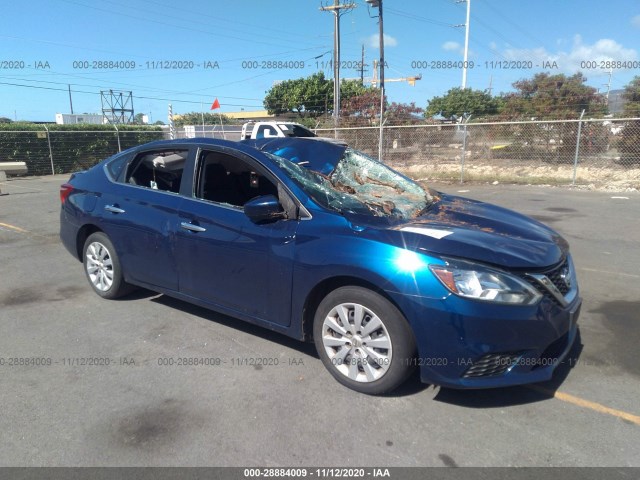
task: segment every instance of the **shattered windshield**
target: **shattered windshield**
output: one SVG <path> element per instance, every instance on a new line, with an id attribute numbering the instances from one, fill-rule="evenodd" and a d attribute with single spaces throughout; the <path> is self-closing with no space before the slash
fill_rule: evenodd
<path id="1" fill-rule="evenodd" d="M 326 176 L 304 168 L 283 158 L 272 155 L 271 156 L 307 194 L 323 206 L 343 213 L 347 212 L 400 219 L 407 219 L 416 217 L 431 204 L 432 199 L 429 193 L 416 183 L 406 178 L 379 162 L 358 151 L 347 148 L 331 174 Z"/>

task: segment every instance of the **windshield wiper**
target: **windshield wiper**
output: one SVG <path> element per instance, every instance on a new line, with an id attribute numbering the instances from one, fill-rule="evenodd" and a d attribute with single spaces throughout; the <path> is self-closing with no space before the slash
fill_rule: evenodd
<path id="1" fill-rule="evenodd" d="M 425 196 L 426 202 L 426 203 L 425 207 L 420 210 L 414 218 L 419 217 L 429 212 L 435 204 L 436 202 L 435 198 L 432 198 L 430 201 L 427 196 Z"/>

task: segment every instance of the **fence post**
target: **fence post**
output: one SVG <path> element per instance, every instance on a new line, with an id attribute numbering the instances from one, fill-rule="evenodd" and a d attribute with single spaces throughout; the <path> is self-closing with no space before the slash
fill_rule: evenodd
<path id="1" fill-rule="evenodd" d="M 45 129 L 47 134 L 47 138 L 51 165 L 52 175 L 55 175 L 55 171 L 53 158 L 52 149 L 50 138 L 50 133 L 46 125 L 43 125 Z"/>
<path id="2" fill-rule="evenodd" d="M 118 146 L 118 151 L 120 154 L 121 150 L 121 145 L 120 140 L 119 131 L 117 127 L 117 125 L 113 124 L 115 130 L 116 130 Z"/>
<path id="3" fill-rule="evenodd" d="M 574 161 L 573 177 L 572 182 L 572 186 L 575 186 L 577 171 L 578 160 L 580 145 L 581 134 L 582 120 L 586 109 L 583 109 L 580 116 L 579 121 L 577 136 L 576 148 L 575 152 Z"/>
<path id="4" fill-rule="evenodd" d="M 460 183 L 462 184 L 464 181 L 464 170 L 466 153 L 467 139 L 467 124 L 469 120 L 471 117 L 471 115 L 466 118 L 464 122 L 463 139 L 462 157 L 461 162 L 461 170 Z"/>

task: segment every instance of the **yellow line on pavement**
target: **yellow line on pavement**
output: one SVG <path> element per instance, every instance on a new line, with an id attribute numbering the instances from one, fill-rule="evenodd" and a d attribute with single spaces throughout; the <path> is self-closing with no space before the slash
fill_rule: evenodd
<path id="1" fill-rule="evenodd" d="M 608 407 L 598 403 L 583 399 L 579 397 L 558 391 L 554 391 L 538 386 L 527 386 L 531 389 L 550 396 L 562 401 L 566 402 L 601 413 L 611 415 L 628 421 L 637 425 L 640 425 L 640 416 L 635 415 L 619 410 Z"/>
<path id="2" fill-rule="evenodd" d="M 3 227 L 20 233 L 24 233 L 26 234 L 31 233 L 27 230 L 23 229 L 19 227 L 4 223 L 1 223 L 0 221 L 0 227 Z"/>

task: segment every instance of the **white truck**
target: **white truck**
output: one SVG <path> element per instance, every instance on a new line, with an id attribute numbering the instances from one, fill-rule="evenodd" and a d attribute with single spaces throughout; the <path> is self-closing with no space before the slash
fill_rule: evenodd
<path id="1" fill-rule="evenodd" d="M 293 137 L 316 137 L 317 135 L 306 127 L 297 123 L 274 121 L 266 121 L 262 122 L 248 122 L 242 125 L 241 139 L 251 139 Z"/>

